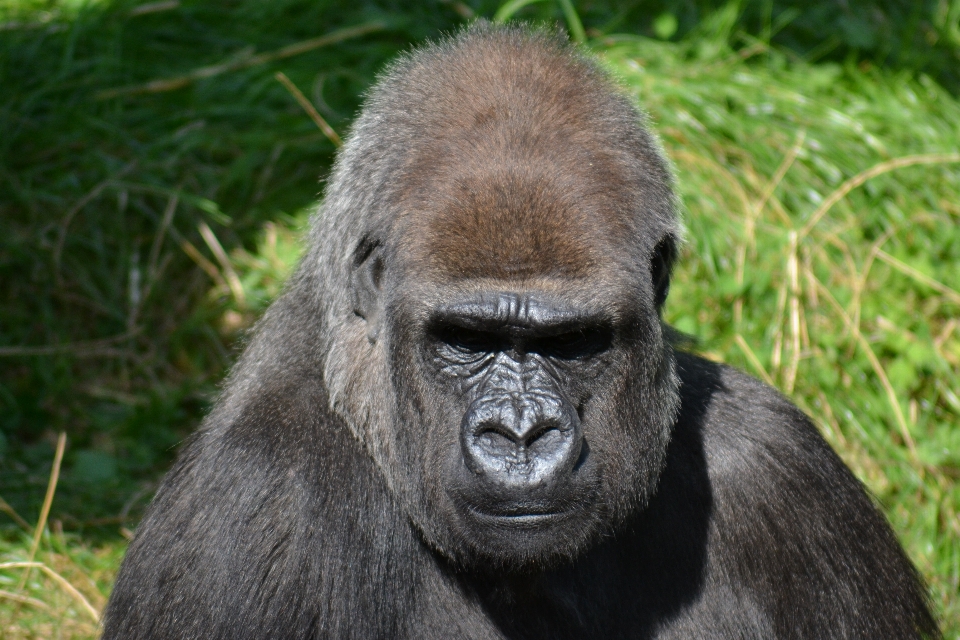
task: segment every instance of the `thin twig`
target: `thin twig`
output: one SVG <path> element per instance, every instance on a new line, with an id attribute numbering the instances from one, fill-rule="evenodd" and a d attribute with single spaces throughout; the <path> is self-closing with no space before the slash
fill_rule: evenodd
<path id="1" fill-rule="evenodd" d="M 198 226 L 201 235 L 221 266 L 226 282 L 238 305 L 242 308 L 246 308 L 246 300 L 242 285 L 225 251 L 213 232 L 205 222 L 201 222 Z"/>
<path id="2" fill-rule="evenodd" d="M 775 386 L 774 382 L 771 377 L 767 372 L 760 361 L 741 334 L 737 333 L 733 336 L 737 344 L 745 354 L 751 364 L 761 376 L 764 381 L 771 386 Z"/>
<path id="3" fill-rule="evenodd" d="M 822 409 L 825 414 L 825 423 L 829 426 L 831 431 L 836 439 L 845 448 L 849 448 L 849 444 L 845 438 L 826 395 L 822 389 L 818 389 L 818 395 Z"/>
<path id="4" fill-rule="evenodd" d="M 952 153 L 948 154 L 923 154 L 902 157 L 880 163 L 860 173 L 846 181 L 825 199 L 801 230 L 799 240 L 803 240 L 826 213 L 838 202 L 853 190 L 873 178 L 885 173 L 904 167 L 922 164 L 944 164 L 960 162 L 960 153 Z"/>
<path id="5" fill-rule="evenodd" d="M 32 563 L 38 549 L 47 520 L 55 493 L 66 443 L 66 432 L 61 432 L 58 438 L 55 456 L 48 483 L 46 494 L 35 530 L 27 562 Z M 30 572 L 29 568 L 24 573 L 19 584 L 18 591 L 23 589 L 28 579 Z"/>
<path id="6" fill-rule="evenodd" d="M 180 243 L 181 249 L 213 280 L 216 285 L 226 288 L 228 288 L 216 265 L 210 261 L 191 243 L 188 240 L 181 238 Z"/>
<path id="7" fill-rule="evenodd" d="M 338 148 L 343 144 L 341 138 L 319 113 L 314 106 L 291 80 L 282 72 L 276 72 L 275 77 L 288 91 L 293 96 L 308 115 L 328 139 Z"/>
<path id="8" fill-rule="evenodd" d="M 0 347 L 0 357 L 29 356 L 39 356 L 65 354 L 69 354 L 76 357 L 86 357 L 100 355 L 115 355 L 119 352 L 108 348 L 113 344 L 125 341 L 139 333 L 141 329 L 137 328 L 119 335 L 104 339 L 45 346 L 29 347 Z"/>
<path id="9" fill-rule="evenodd" d="M 135 7 L 128 12 L 128 17 L 133 17 L 172 10 L 178 8 L 180 4 L 179 0 L 165 0 L 161 1 L 148 3 Z"/>
<path id="10" fill-rule="evenodd" d="M 856 283 L 860 272 L 850 250 L 849 246 L 838 236 L 836 230 L 825 230 L 820 233 L 827 243 L 835 248 L 841 253 L 847 269 Z M 817 249 L 821 259 L 825 262 L 831 272 L 836 272 L 839 267 L 823 247 L 819 245 Z M 845 325 L 840 338 L 846 337 L 851 331 L 859 331 L 859 325 L 853 322 L 850 326 Z M 844 357 L 851 358 L 857 346 L 856 340 L 851 340 L 849 348 Z M 811 272 L 811 276 L 815 275 Z"/>
<path id="11" fill-rule="evenodd" d="M 801 302 L 799 305 L 799 317 L 800 335 L 802 342 L 802 347 L 808 354 L 817 351 L 811 344 L 809 332 L 809 327 L 806 315 L 807 308 Z M 807 272 L 812 270 L 812 258 L 811 253 L 808 247 L 804 247 L 800 249 L 802 255 L 802 259 L 798 259 L 798 279 L 802 276 L 807 276 Z M 801 291 L 805 294 L 808 300 L 816 298 L 815 289 L 812 294 L 808 287 L 804 287 L 803 283 L 798 283 L 798 299 Z M 809 278 L 807 278 L 807 283 L 809 286 Z M 815 309 L 815 304 L 810 304 Z"/>
<path id="12" fill-rule="evenodd" d="M 934 344 L 938 349 L 942 349 L 943 346 L 950 337 L 959 324 L 957 318 L 952 318 L 944 325 L 940 333 L 934 340 Z"/>
<path id="13" fill-rule="evenodd" d="M 877 250 L 877 257 L 896 269 L 946 296 L 954 302 L 960 305 L 960 293 L 904 263 L 881 249 Z"/>
<path id="14" fill-rule="evenodd" d="M 784 379 L 784 386 L 786 394 L 792 394 L 794 389 L 800 360 L 800 317 L 799 298 L 800 294 L 798 248 L 798 237 L 796 231 L 789 231 L 789 252 L 787 262 L 787 272 L 789 285 L 790 322 L 792 351 L 790 362 L 787 368 Z"/>
<path id="15" fill-rule="evenodd" d="M 0 563 L 0 570 L 21 568 L 31 570 L 35 568 L 39 569 L 46 575 L 52 579 L 65 591 L 79 603 L 85 609 L 95 622 L 99 623 L 100 615 L 96 608 L 94 608 L 86 597 L 64 577 L 42 562 L 14 562 Z"/>
<path id="16" fill-rule="evenodd" d="M 757 204 L 756 209 L 756 214 L 760 214 L 775 191 L 789 170 L 793 165 L 803 147 L 806 135 L 806 130 L 802 129 L 798 134 L 794 144 L 784 158 L 774 175 L 768 183 L 766 188 L 763 193 L 761 199 Z"/>
<path id="17" fill-rule="evenodd" d="M 3 590 L 0 590 L 0 599 L 4 599 L 46 610 L 50 609 L 49 605 L 37 599 L 19 594 Z"/>
<path id="18" fill-rule="evenodd" d="M 2 511 L 12 518 L 16 523 L 28 533 L 32 531 L 32 528 L 27 521 L 20 516 L 1 496 L 0 499 L 0 511 Z"/>
<path id="19" fill-rule="evenodd" d="M 161 222 L 152 244 L 148 258 L 148 263 L 147 272 L 151 282 L 157 278 L 157 262 L 166 232 L 170 225 L 179 202 L 180 195 L 179 190 L 169 196 Z"/>
<path id="20" fill-rule="evenodd" d="M 121 96 L 166 92 L 186 87 L 194 82 L 226 73 L 291 57 L 345 40 L 385 29 L 386 25 L 380 22 L 372 22 L 366 24 L 340 29 L 319 37 L 290 45 L 274 51 L 261 54 L 236 58 L 217 64 L 198 68 L 184 75 L 154 80 L 143 84 L 104 90 L 93 96 L 97 100 L 104 100 Z"/>

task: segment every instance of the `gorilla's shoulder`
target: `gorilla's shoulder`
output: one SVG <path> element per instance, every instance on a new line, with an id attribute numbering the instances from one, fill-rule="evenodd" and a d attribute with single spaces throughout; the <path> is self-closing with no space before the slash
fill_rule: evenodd
<path id="1" fill-rule="evenodd" d="M 689 353 L 677 353 L 677 372 L 681 382 L 681 409 L 677 424 L 678 433 L 701 446 L 715 492 L 731 485 L 755 484 L 766 491 L 788 490 L 791 494 L 800 488 L 783 485 L 809 482 L 826 485 L 847 485 L 852 489 L 858 485 L 806 415 L 778 391 L 757 379 L 728 365 L 715 363 Z"/>
<path id="2" fill-rule="evenodd" d="M 922 585 L 882 515 L 861 484 L 824 439 L 808 417 L 775 389 L 736 369 L 687 354 L 677 354 L 677 371 L 681 381 L 682 408 L 674 432 L 674 471 L 669 465 L 664 477 L 674 479 L 675 492 L 664 496 L 674 501 L 696 498 L 709 512 L 709 530 L 702 539 L 711 541 L 707 552 L 708 584 L 719 585 L 728 579 L 741 598 L 762 602 L 785 637 L 919 638 L 918 628 L 937 638 L 936 626 L 925 609 Z M 692 477 L 690 459 L 703 460 L 697 476 Z M 711 602 L 726 602 L 722 597 L 713 595 Z M 801 612 L 796 603 L 804 603 L 810 608 Z"/>

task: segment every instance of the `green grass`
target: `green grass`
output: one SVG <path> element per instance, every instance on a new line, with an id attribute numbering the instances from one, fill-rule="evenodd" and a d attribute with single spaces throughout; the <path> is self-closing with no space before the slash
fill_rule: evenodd
<path id="1" fill-rule="evenodd" d="M 407 6 L 359 2 L 347 12 L 334 2 L 235 2 L 226 9 L 192 1 L 162 12 L 130 15 L 131 4 L 36 4 L 52 13 L 16 9 L 33 25 L 0 34 L 0 350 L 36 345 L 35 352 L 0 358 L 0 495 L 29 523 L 0 528 L 0 637 L 93 637 L 96 627 L 82 600 L 44 570 L 35 568 L 22 586 L 23 569 L 2 564 L 28 560 L 60 429 L 70 431 L 61 479 L 34 559 L 67 580 L 96 611 L 103 606 L 126 541 L 118 532 L 133 528 L 175 447 L 206 409 L 245 329 L 275 296 L 301 249 L 298 237 L 334 148 L 273 75 L 284 71 L 342 135 L 376 70 L 406 44 L 462 21 L 453 2 L 417 14 Z M 698 338 L 700 351 L 771 381 L 805 409 L 877 499 L 927 581 L 948 638 L 960 638 L 960 210 L 959 102 L 930 76 L 853 59 L 811 65 L 741 33 L 744 18 L 730 5 L 673 42 L 602 34 L 630 26 L 623 18 L 580 10 L 591 45 L 647 111 L 676 167 L 689 234 L 666 310 L 668 321 Z M 247 66 L 191 83 L 180 90 L 102 98 L 103 91 L 189 74 L 199 68 L 273 52 L 353 24 L 384 24 L 382 30 L 294 56 Z M 523 11 L 550 11 L 562 19 L 560 4 L 536 3 Z M 874 168 L 878 174 L 847 190 L 848 180 Z"/>
<path id="2" fill-rule="evenodd" d="M 26 536 L 19 539 L 7 537 L 0 540 L 0 590 L 3 601 L 0 611 L 0 637 L 11 640 L 26 638 L 48 639 L 55 638 L 93 638 L 97 636 L 98 626 L 95 616 L 103 608 L 126 545 L 118 543 L 104 544 L 94 546 L 75 536 L 59 533 L 45 535 L 41 552 L 35 558 L 44 568 L 34 568 L 21 588 L 23 569 L 3 568 L 6 564 L 17 561 L 8 558 L 21 558 L 30 544 Z"/>
<path id="3" fill-rule="evenodd" d="M 222 267 L 211 247 L 252 247 L 263 223 L 284 220 L 316 198 L 334 150 L 274 75 L 281 70 L 310 97 L 334 128 L 345 129 L 378 68 L 409 44 L 462 21 L 453 9 L 420 8 L 398 1 L 343 3 L 299 0 L 165 3 L 144 14 L 133 1 L 0 4 L 0 42 L 0 422 L 0 481 L 4 498 L 33 521 L 42 496 L 57 431 L 68 430 L 70 438 L 58 502 L 67 530 L 86 531 L 123 510 L 136 518 L 179 441 L 193 428 L 216 394 L 216 384 L 234 357 L 235 326 L 221 326 L 220 301 L 208 295 L 210 275 Z M 195 78 L 179 89 L 103 97 L 111 91 L 233 64 L 232 71 Z M 361 25 L 369 32 L 290 56 L 290 47 Z M 257 309 L 243 309 L 247 320 Z"/>

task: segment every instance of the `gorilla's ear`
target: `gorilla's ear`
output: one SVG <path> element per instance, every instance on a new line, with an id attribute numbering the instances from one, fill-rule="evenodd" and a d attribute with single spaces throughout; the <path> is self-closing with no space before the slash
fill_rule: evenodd
<path id="1" fill-rule="evenodd" d="M 384 266 L 381 241 L 366 235 L 355 250 L 350 277 L 350 283 L 353 300 L 353 312 L 367 321 L 367 335 L 371 343 L 376 342 L 380 328 L 381 304 L 381 286 Z"/>
<path id="2" fill-rule="evenodd" d="M 651 258 L 650 269 L 653 286 L 655 307 L 657 311 L 661 311 L 669 292 L 671 271 L 677 254 L 676 241 L 674 237 L 667 235 L 656 246 Z"/>

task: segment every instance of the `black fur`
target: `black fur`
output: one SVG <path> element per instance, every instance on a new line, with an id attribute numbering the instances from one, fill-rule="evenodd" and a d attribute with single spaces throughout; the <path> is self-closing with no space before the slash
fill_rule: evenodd
<path id="1" fill-rule="evenodd" d="M 314 222 L 309 250 L 283 296 L 267 311 L 218 404 L 168 476 L 130 546 L 106 612 L 104 639 L 431 638 L 938 638 L 917 574 L 867 494 L 803 414 L 776 392 L 736 370 L 675 350 L 659 317 L 680 232 L 667 165 L 639 115 L 590 62 L 549 35 L 481 25 L 400 60 L 373 91 L 337 164 L 325 201 Z"/>

